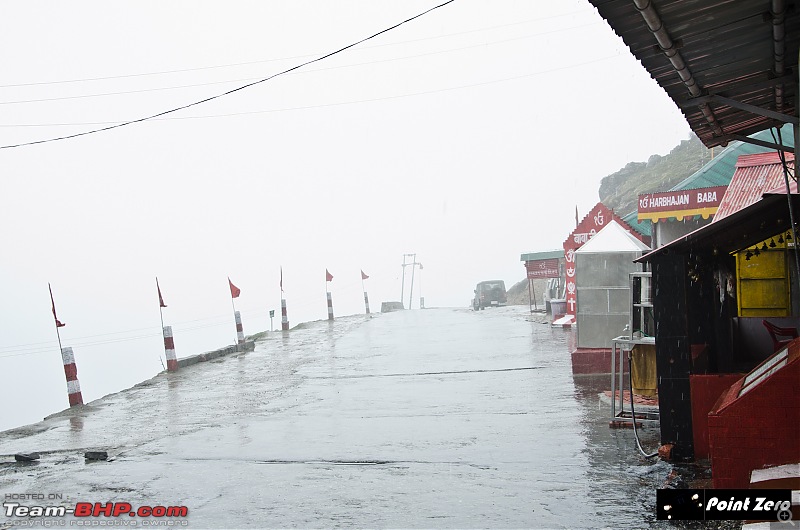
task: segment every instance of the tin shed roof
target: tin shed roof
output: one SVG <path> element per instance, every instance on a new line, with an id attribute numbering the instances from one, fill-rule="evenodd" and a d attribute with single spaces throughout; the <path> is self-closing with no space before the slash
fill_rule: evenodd
<path id="1" fill-rule="evenodd" d="M 532 261 L 548 259 L 560 258 L 564 258 L 564 253 L 563 249 L 559 249 L 561 250 L 556 250 L 539 252 L 527 253 L 521 254 L 520 260 L 524 262 L 527 261 Z"/>
<path id="2" fill-rule="evenodd" d="M 710 161 L 691 175 L 672 187 L 669 191 L 679 191 L 721 186 L 725 186 L 730 183 L 735 171 L 737 160 L 741 155 L 768 152 L 775 152 L 769 148 L 739 141 L 734 141 L 725 148 Z M 634 210 L 623 217 L 623 220 L 640 233 L 649 236 L 651 235 L 651 221 L 647 220 L 638 221 L 638 211 Z M 790 147 L 794 147 L 794 139 L 791 125 L 787 124 L 782 127 L 783 143 Z M 758 140 L 768 141 L 772 139 L 771 133 L 767 130 L 749 136 Z"/>
<path id="3" fill-rule="evenodd" d="M 786 194 L 766 194 L 762 199 L 714 223 L 709 224 L 675 240 L 635 260 L 637 262 L 648 262 L 661 255 L 669 253 L 686 254 L 698 249 L 715 250 L 722 253 L 730 253 L 739 251 L 760 242 L 769 237 L 788 230 L 790 226 L 790 218 Z M 791 198 L 794 210 L 800 209 L 800 195 L 792 193 Z"/>
<path id="4" fill-rule="evenodd" d="M 675 191 L 728 185 L 731 181 L 738 159 L 741 155 L 759 153 L 769 151 L 768 148 L 735 140 L 710 161 L 694 173 L 673 187 L 670 191 Z M 781 129 L 784 146 L 794 147 L 792 126 L 788 124 Z M 750 136 L 757 140 L 772 141 L 771 131 L 765 130 Z"/>
<path id="5" fill-rule="evenodd" d="M 764 193 L 782 188 L 785 193 L 783 168 L 777 151 L 740 156 L 737 162 L 735 172 L 714 218 L 714 223 L 760 200 Z M 790 153 L 785 153 L 788 165 L 793 166 L 794 156 Z M 793 192 L 798 190 L 795 182 Z"/>
<path id="6" fill-rule="evenodd" d="M 800 39 L 800 9 L 789 0 L 590 0 L 617 35 L 621 37 L 632 53 L 681 110 L 691 128 L 706 146 L 725 145 L 729 142 L 768 128 L 777 123 L 797 123 L 798 109 L 796 104 L 798 92 L 797 68 Z"/>

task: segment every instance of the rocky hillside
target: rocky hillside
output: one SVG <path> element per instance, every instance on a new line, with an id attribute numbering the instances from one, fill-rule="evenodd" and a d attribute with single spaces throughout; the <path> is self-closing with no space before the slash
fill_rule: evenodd
<path id="1" fill-rule="evenodd" d="M 711 150 L 705 147 L 693 133 L 690 138 L 674 148 L 668 155 L 662 156 L 655 154 L 650 157 L 647 162 L 631 162 L 618 171 L 603 178 L 599 190 L 599 199 L 607 206 L 621 215 L 625 215 L 635 210 L 639 194 L 668 190 L 695 172 L 711 159 Z"/>
<path id="2" fill-rule="evenodd" d="M 645 162 L 631 162 L 618 171 L 603 178 L 598 192 L 600 200 L 607 206 L 622 216 L 636 210 L 639 194 L 668 190 L 695 172 L 711 159 L 711 150 L 705 147 L 693 132 L 689 139 L 683 141 L 665 156 L 654 154 Z M 529 305 L 529 299 L 527 279 L 523 279 L 508 290 L 508 305 Z M 545 285 L 545 280 L 534 280 L 536 304 L 543 305 L 542 295 Z"/>
<path id="3" fill-rule="evenodd" d="M 507 290 L 507 305 L 529 305 L 530 299 L 528 288 L 528 283 L 527 279 L 523 279 L 515 284 Z M 533 284 L 536 305 L 541 309 L 545 306 L 542 296 L 546 283 L 546 279 L 534 279 Z"/>

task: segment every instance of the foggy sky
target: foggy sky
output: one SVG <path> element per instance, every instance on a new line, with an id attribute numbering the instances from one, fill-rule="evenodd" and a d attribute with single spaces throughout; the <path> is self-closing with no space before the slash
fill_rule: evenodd
<path id="1" fill-rule="evenodd" d="M 600 178 L 631 162 L 666 153 L 690 133 L 680 113 L 587 2 L 457 1 L 349 51 L 229 96 L 159 119 L 79 138 L 0 151 L 4 185 L 0 200 L 3 256 L 0 277 L 0 364 L 8 397 L 15 403 L 0 418 L 0 430 L 35 421 L 68 405 L 46 283 L 52 282 L 65 346 L 73 346 L 85 402 L 127 387 L 160 372 L 163 353 L 155 281 L 158 275 L 165 301 L 164 322 L 173 326 L 178 358 L 232 344 L 235 334 L 227 276 L 243 291 L 237 302 L 247 335 L 269 328 L 268 309 L 276 309 L 279 328 L 281 265 L 291 324 L 326 318 L 325 268 L 335 276 L 330 286 L 336 315 L 363 312 L 360 269 L 371 275 L 366 284 L 373 310 L 400 297 L 402 253 L 415 252 L 424 266 L 421 280 L 426 306 L 467 306 L 476 282 L 499 277 L 509 286 L 524 277 L 520 253 L 560 248 L 574 224 L 575 206 L 583 216 L 597 201 Z M 5 50 L 0 87 L 0 146 L 50 138 L 146 116 L 230 90 L 347 45 L 436 5 L 422 1 L 278 2 L 16 2 L 8 5 L 0 22 L 0 43 Z"/>

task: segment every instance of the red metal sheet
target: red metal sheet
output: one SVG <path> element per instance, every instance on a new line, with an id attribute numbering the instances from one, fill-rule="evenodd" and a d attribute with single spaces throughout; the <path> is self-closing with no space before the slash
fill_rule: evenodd
<path id="1" fill-rule="evenodd" d="M 777 190 L 785 194 L 785 189 L 783 169 L 777 152 L 767 152 L 755 154 L 739 156 L 733 177 L 713 220 L 718 221 L 760 200 L 764 193 Z M 787 162 L 793 167 L 794 156 L 790 153 L 786 153 Z M 795 182 L 793 192 L 797 193 L 797 187 Z"/>

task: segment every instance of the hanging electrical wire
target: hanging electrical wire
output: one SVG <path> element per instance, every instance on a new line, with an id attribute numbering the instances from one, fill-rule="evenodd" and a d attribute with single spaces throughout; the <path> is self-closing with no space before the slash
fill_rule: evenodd
<path id="1" fill-rule="evenodd" d="M 657 450 L 651 453 L 646 452 L 643 447 L 640 440 L 637 426 L 637 422 L 634 403 L 635 402 L 633 384 L 632 380 L 633 366 L 631 351 L 628 352 L 629 376 L 630 402 L 631 408 L 631 417 L 634 436 L 638 450 L 643 457 L 648 458 L 653 458 L 658 456 L 658 452 Z M 620 389 L 620 393 L 622 393 L 623 389 Z"/>
<path id="2" fill-rule="evenodd" d="M 138 73 L 75 79 L 8 84 L 0 85 L 0 88 L 11 88 L 75 83 L 121 79 L 182 73 L 245 66 L 290 60 L 302 59 L 314 56 L 318 54 L 301 55 L 225 64 L 150 72 L 142 72 Z M 365 50 L 445 38 L 456 36 L 505 28 L 513 26 L 588 13 L 584 10 L 543 17 L 483 28 L 395 42 L 366 46 L 360 49 Z M 564 28 L 535 35 L 543 35 L 573 29 L 583 28 L 584 26 Z M 602 22 L 598 21 L 590 25 L 602 25 Z"/>
<path id="3" fill-rule="evenodd" d="M 382 35 L 438 9 L 456 1 L 448 0 L 405 20 L 371 35 L 314 59 L 299 64 L 269 76 L 210 97 L 154 114 L 112 125 L 78 133 L 51 138 L 1 146 L 0 149 L 8 149 L 69 139 L 107 131 L 139 123 L 190 108 L 227 96 L 273 79 L 291 72 L 341 53 L 358 45 Z"/>
<path id="4" fill-rule="evenodd" d="M 800 250 L 798 250 L 797 227 L 795 219 L 790 182 L 789 169 L 785 154 L 781 149 L 778 149 L 778 155 L 782 166 L 787 197 L 790 221 L 790 229 L 795 242 L 794 247 L 796 279 L 800 282 Z M 783 146 L 781 131 L 777 126 L 774 130 L 770 127 L 770 132 L 774 142 L 779 145 Z M 792 180 L 797 184 L 797 176 L 796 174 L 797 162 L 795 159 L 795 174 Z"/>
<path id="5" fill-rule="evenodd" d="M 485 42 L 457 48 L 427 52 L 419 54 L 368 61 L 295 72 L 295 74 L 307 74 L 391 62 L 401 60 L 413 59 L 435 55 L 484 47 L 488 45 L 499 44 L 537 37 L 568 30 L 581 29 L 600 24 L 596 22 L 579 26 L 558 29 L 552 31 L 493 41 Z M 260 78 L 245 78 L 170 86 L 89 94 L 83 94 L 23 100 L 5 101 L 0 101 L 0 105 L 12 105 L 82 99 L 135 94 L 200 87 L 230 83 L 251 82 Z"/>
<path id="6" fill-rule="evenodd" d="M 107 333 L 73 338 L 73 346 L 82 348 L 87 347 L 93 347 L 158 338 L 162 336 L 160 330 L 151 327 L 111 332 Z M 223 326 L 230 325 L 228 314 L 180 322 L 173 326 L 174 330 L 183 333 L 188 333 Z M 0 348 L 0 358 L 6 358 L 41 354 L 50 352 L 54 341 L 45 341 L 36 343 L 22 344 Z M 149 333 L 98 340 L 85 340 L 139 332 L 150 331 Z M 196 324 L 200 322 L 207 322 L 202 324 Z"/>
<path id="7" fill-rule="evenodd" d="M 72 338 L 72 346 L 82 348 L 87 348 L 145 340 L 151 340 L 162 337 L 161 331 L 157 328 L 147 327 L 82 336 Z M 230 316 L 226 314 L 220 314 L 207 317 L 178 322 L 172 326 L 174 331 L 182 334 L 230 325 Z M 54 340 L 12 345 L 0 348 L 0 359 L 7 358 L 51 353 Z M 268 310 L 260 309 L 242 309 L 241 314 L 245 316 L 267 318 Z M 311 296 L 299 297 L 295 307 L 307 307 L 318 303 L 317 299 Z M 340 286 L 344 288 L 355 286 L 359 282 L 350 282 Z M 130 336 L 118 336 L 134 333 L 138 334 Z"/>
<path id="8" fill-rule="evenodd" d="M 376 98 L 364 99 L 304 106 L 282 108 L 196 116 L 173 116 L 156 118 L 152 121 L 188 120 L 208 119 L 293 111 L 314 109 L 383 101 L 434 94 L 519 80 L 599 63 L 625 57 L 621 55 L 612 55 L 583 62 L 525 74 L 482 82 L 417 92 L 393 95 Z M 0 124 L 0 128 L 31 127 L 86 126 L 94 126 L 114 124 L 119 122 L 75 122 L 73 123 L 7 124 Z"/>

